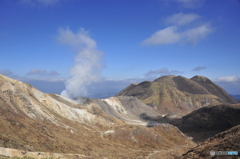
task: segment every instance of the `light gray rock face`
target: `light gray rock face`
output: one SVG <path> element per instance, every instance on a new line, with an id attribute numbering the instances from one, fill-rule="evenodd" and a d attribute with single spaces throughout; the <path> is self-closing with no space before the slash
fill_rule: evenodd
<path id="1" fill-rule="evenodd" d="M 93 99 L 92 102 L 96 103 L 102 110 L 111 115 L 112 115 L 117 118 L 128 123 L 135 124 L 133 123 L 142 125 L 141 122 L 142 121 L 141 116 L 144 114 L 149 116 L 154 117 L 160 116 L 160 114 L 156 112 L 156 110 L 155 109 L 150 107 L 143 103 L 141 101 L 134 97 L 126 96 L 120 96 L 116 97 L 113 97 L 105 99 Z"/>
<path id="2" fill-rule="evenodd" d="M 91 113 L 91 112 L 95 105 L 90 105 L 87 107 L 78 103 L 73 100 L 64 97 L 59 95 L 49 94 L 45 94 L 37 89 L 26 83 L 15 80 L 2 75 L 0 75 L 0 103 L 3 108 L 7 109 L 11 108 L 16 114 L 22 114 L 27 116 L 35 120 L 42 121 L 46 120 L 59 125 L 65 125 L 66 128 L 67 126 L 61 121 L 66 119 L 75 122 L 84 123 L 88 123 L 93 125 L 101 123 L 103 125 L 111 125 L 115 123 L 101 116 L 97 116 Z"/>

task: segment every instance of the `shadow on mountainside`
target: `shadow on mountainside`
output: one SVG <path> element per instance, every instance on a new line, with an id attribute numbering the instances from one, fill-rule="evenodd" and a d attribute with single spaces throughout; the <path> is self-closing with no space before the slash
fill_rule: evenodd
<path id="1" fill-rule="evenodd" d="M 147 126 L 150 127 L 155 125 L 158 123 L 168 123 L 173 125 L 177 127 L 184 133 L 189 136 L 193 137 L 193 141 L 197 143 L 201 142 L 208 138 L 213 136 L 221 132 L 231 128 L 239 124 L 240 124 L 240 104 L 234 104 L 232 105 L 228 104 L 230 105 L 226 105 L 210 106 L 201 108 L 192 112 L 187 115 L 180 118 L 176 116 L 172 115 L 160 116 L 156 117 L 152 117 L 144 113 L 140 114 L 140 118 L 148 122 Z"/>
<path id="2" fill-rule="evenodd" d="M 181 117 L 176 115 L 167 115 L 159 116 L 155 117 L 147 115 L 146 113 L 142 113 L 141 115 L 140 113 L 140 119 L 141 119 L 148 122 L 147 127 L 151 127 L 158 124 L 163 123 L 167 123 L 172 124 L 176 122 L 181 119 Z"/>

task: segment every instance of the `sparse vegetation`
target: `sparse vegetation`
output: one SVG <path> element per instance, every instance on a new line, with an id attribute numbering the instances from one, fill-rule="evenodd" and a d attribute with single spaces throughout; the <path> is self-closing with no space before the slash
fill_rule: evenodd
<path id="1" fill-rule="evenodd" d="M 157 79 L 152 82 L 143 82 L 137 85 L 132 86 L 132 85 L 126 88 L 117 95 L 133 96 L 137 98 L 149 106 L 154 107 L 161 113 L 168 114 L 172 114 L 185 115 L 196 109 L 207 106 L 212 105 L 218 105 L 223 103 L 227 103 L 232 104 L 236 103 L 232 97 L 225 92 L 222 88 L 215 84 L 205 77 L 198 76 L 194 76 L 191 80 L 181 76 L 176 76 L 172 75 L 170 76 L 164 76 Z"/>
<path id="2" fill-rule="evenodd" d="M 8 157 L 0 157 L 0 159 L 36 159 L 36 158 L 28 156 L 20 157 L 15 156 L 11 157 L 10 158 Z M 42 158 L 39 159 L 55 159 L 57 158 L 49 157 L 44 157 Z"/>
<path id="3" fill-rule="evenodd" d="M 58 153 L 58 155 L 68 159 L 85 158 L 148 158 L 171 157 L 173 148 L 179 154 L 183 152 L 183 148 L 190 147 L 195 145 L 190 139 L 174 126 L 167 123 L 178 121 L 177 115 L 164 115 L 160 114 L 154 109 L 147 106 L 134 97 L 114 97 L 104 100 L 91 99 L 91 105 L 85 106 L 67 101 L 59 96 L 44 94 L 32 87 L 24 83 L 19 83 L 15 80 L 8 81 L 10 79 L 0 80 L 0 87 L 7 91 L 3 94 L 0 90 L 0 147 L 8 153 L 12 155 L 27 155 L 23 157 L 16 156 L 12 157 L 0 157 L 0 159 L 36 159 L 29 156 L 37 156 L 43 159 L 56 159 L 53 157 L 41 157 L 44 156 L 51 156 L 51 153 Z M 219 97 L 213 94 L 192 94 L 186 91 L 179 91 L 177 83 L 170 79 L 176 76 L 169 76 L 164 79 L 163 83 L 160 78 L 154 82 L 149 81 L 131 86 L 138 90 L 130 90 L 138 97 L 150 105 L 154 103 L 159 111 L 163 111 L 177 113 L 186 113 L 186 110 L 190 111 L 206 105 L 213 101 L 222 101 Z M 208 110 L 202 113 L 199 117 L 198 124 L 192 124 L 197 127 L 199 123 L 212 126 L 215 124 L 204 119 L 209 117 L 206 113 Z M 232 110 L 229 109 L 228 115 L 224 116 L 224 121 L 220 122 L 221 126 L 225 123 L 232 121 L 232 118 L 239 119 L 231 114 Z M 138 125 L 131 125 L 124 123 L 124 119 L 130 121 L 134 119 Z M 120 121 L 115 115 L 119 112 L 124 112 Z M 202 86 L 194 86 L 194 82 L 191 82 L 195 91 Z M 146 119 L 146 122 L 142 122 L 137 117 Z M 6 93 L 9 88 L 11 86 L 11 93 Z M 138 122 L 145 124 L 150 127 L 142 126 Z M 79 111 L 68 111 L 76 108 Z M 94 121 L 89 118 L 94 115 Z M 198 107 L 192 107 L 195 103 Z M 214 127 L 220 127 L 216 123 Z M 86 112 L 92 115 L 85 115 Z M 218 121 L 223 118 L 218 117 Z M 69 116 L 69 112 L 73 113 Z M 214 116 L 213 112 L 210 116 Z M 207 126 L 206 130 L 210 129 Z M 220 112 L 219 110 L 214 112 Z"/>

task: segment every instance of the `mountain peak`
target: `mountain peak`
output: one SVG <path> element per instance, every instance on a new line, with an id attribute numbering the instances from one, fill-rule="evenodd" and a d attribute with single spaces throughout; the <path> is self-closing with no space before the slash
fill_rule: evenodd
<path id="1" fill-rule="evenodd" d="M 197 76 L 192 77 L 191 80 L 192 80 L 200 82 L 210 82 L 210 81 L 207 77 L 203 76 L 195 75 Z"/>
<path id="2" fill-rule="evenodd" d="M 195 82 L 196 82 L 200 85 L 207 89 L 208 92 L 214 95 L 219 97 L 223 103 L 228 103 L 235 104 L 238 102 L 230 96 L 225 90 L 207 78 L 203 76 L 195 76 L 190 79 Z"/>
<path id="3" fill-rule="evenodd" d="M 165 75 L 167 76 L 162 76 L 154 80 L 153 82 L 164 82 L 168 80 L 170 80 L 175 77 L 177 76 L 174 75 Z"/>

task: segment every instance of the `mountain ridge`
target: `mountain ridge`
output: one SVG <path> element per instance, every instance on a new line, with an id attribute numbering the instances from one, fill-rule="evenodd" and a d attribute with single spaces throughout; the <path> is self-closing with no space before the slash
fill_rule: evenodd
<path id="1" fill-rule="evenodd" d="M 196 109 L 210 105 L 227 104 L 236 104 L 237 102 L 224 90 L 219 86 L 210 81 L 208 78 L 201 76 L 195 76 L 190 79 L 180 76 L 171 75 L 167 76 L 163 76 L 152 81 L 145 81 L 138 84 L 132 84 L 125 88 L 114 96 L 133 96 L 137 98 L 146 104 L 158 110 L 158 112 L 166 114 L 172 114 L 185 115 Z"/>
<path id="2" fill-rule="evenodd" d="M 190 113 L 180 119 L 178 119 L 172 122 L 172 124 L 176 126 L 183 132 L 194 138 L 193 141 L 197 142 L 201 142 L 209 137 L 211 137 L 216 134 L 231 128 L 235 126 L 240 124 L 240 104 L 231 104 L 225 105 L 227 104 L 223 104 L 221 105 L 213 106 L 209 106 L 201 108 Z"/>

